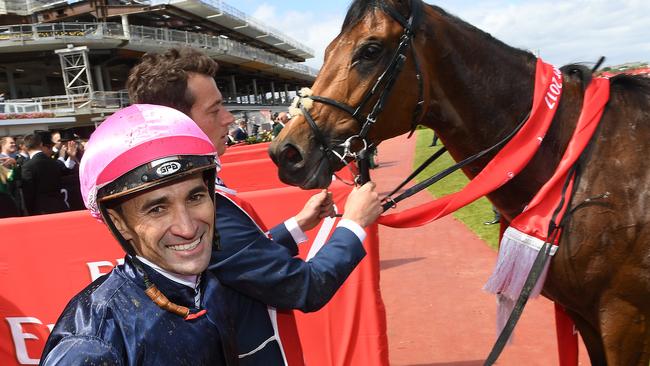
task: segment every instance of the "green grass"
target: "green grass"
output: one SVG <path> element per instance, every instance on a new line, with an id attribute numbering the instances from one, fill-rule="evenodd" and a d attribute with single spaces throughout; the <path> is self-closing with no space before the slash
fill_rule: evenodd
<path id="1" fill-rule="evenodd" d="M 491 204 L 485 197 L 480 199 L 456 211 L 453 215 L 481 238 L 491 247 L 497 249 L 499 225 L 485 225 L 482 223 L 493 220 L 494 215 L 491 208 Z M 460 190 L 468 183 L 468 179 L 460 170 L 453 173 L 437 183 L 429 187 L 428 191 L 437 198 Z M 433 137 L 433 132 L 428 129 L 419 129 L 417 132 L 417 138 L 414 168 L 418 166 L 433 154 L 436 150 L 440 148 L 440 141 L 436 147 L 429 147 Z M 455 163 L 448 153 L 447 152 L 415 178 L 419 182 L 439 172 Z"/>

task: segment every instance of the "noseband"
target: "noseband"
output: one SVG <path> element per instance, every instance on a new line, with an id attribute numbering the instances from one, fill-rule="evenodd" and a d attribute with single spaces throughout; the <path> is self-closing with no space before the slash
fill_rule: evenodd
<path id="1" fill-rule="evenodd" d="M 411 135 L 419 121 L 424 103 L 423 96 L 423 82 L 420 70 L 420 65 L 415 53 L 412 41 L 415 35 L 415 30 L 420 22 L 422 11 L 422 0 L 410 0 L 411 15 L 407 20 L 396 10 L 380 1 L 379 6 L 404 28 L 400 41 L 387 67 L 377 79 L 372 87 L 365 93 L 358 106 L 354 107 L 327 97 L 311 95 L 300 95 L 302 97 L 334 107 L 347 113 L 358 122 L 361 127 L 359 133 L 348 138 L 343 143 L 333 146 L 320 128 L 300 98 L 298 99 L 297 104 L 308 123 L 323 154 L 322 158 L 329 158 L 334 157 L 347 166 L 353 160 L 358 162 L 361 179 L 357 179 L 357 183 L 362 184 L 369 180 L 368 165 L 369 154 L 368 150 L 372 145 L 367 139 L 368 134 L 383 109 L 397 78 L 403 67 L 409 47 L 412 51 L 419 91 L 419 100 L 414 109 L 411 126 Z M 364 116 L 362 111 L 367 107 L 374 96 L 380 93 L 370 113 Z M 352 152 L 351 145 L 355 140 L 359 140 L 363 147 L 358 152 Z M 342 153 L 336 150 L 342 148 Z"/>

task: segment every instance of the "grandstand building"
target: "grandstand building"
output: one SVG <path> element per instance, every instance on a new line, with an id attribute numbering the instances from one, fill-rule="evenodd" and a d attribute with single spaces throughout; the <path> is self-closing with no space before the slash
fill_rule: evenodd
<path id="1" fill-rule="evenodd" d="M 193 47 L 201 50 L 219 62 L 221 68 L 216 81 L 230 109 L 235 113 L 286 109 L 292 95 L 301 87 L 311 85 L 318 71 L 303 64 L 305 59 L 313 57 L 313 50 L 283 32 L 265 25 L 220 0 L 0 0 L 0 92 L 4 92 L 4 102 L 0 97 L 0 135 L 15 135 L 29 133 L 36 129 L 60 129 L 69 127 L 94 126 L 117 109 L 128 104 L 125 82 L 129 71 L 145 52 L 160 52 L 175 46 Z"/>

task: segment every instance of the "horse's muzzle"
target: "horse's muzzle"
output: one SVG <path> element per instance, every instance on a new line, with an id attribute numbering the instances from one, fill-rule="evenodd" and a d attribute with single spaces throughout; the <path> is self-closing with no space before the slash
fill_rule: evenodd
<path id="1" fill-rule="evenodd" d="M 325 188 L 331 183 L 331 168 L 328 160 L 320 151 L 310 154 L 306 154 L 296 145 L 288 141 L 285 140 L 281 141 L 274 141 L 269 148 L 269 154 L 274 163 L 278 166 L 280 180 L 285 183 L 290 185 L 299 186 L 304 189 Z"/>

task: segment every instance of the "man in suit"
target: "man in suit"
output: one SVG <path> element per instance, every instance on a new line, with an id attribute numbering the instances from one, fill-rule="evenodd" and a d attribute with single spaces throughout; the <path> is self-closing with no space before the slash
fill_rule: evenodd
<path id="1" fill-rule="evenodd" d="M 353 189 L 347 200 L 344 216 L 326 244 L 308 263 L 296 257 L 299 243 L 307 240 L 304 232 L 313 228 L 325 217 L 333 214 L 331 193 L 323 191 L 313 196 L 296 216 L 271 229 L 268 237 L 261 222 L 254 220 L 256 216 L 250 205 L 228 192 L 229 188 L 217 187 L 216 205 L 217 209 L 216 228 L 221 237 L 222 250 L 213 250 L 208 269 L 224 284 L 256 300 L 241 308 L 242 319 L 237 337 L 241 364 L 271 366 L 302 363 L 301 356 L 291 360 L 285 350 L 300 348 L 299 344 L 292 349 L 278 331 L 275 309 L 266 306 L 284 309 L 299 309 L 306 312 L 318 310 L 328 302 L 366 253 L 362 243 L 366 235 L 363 228 L 373 223 L 382 211 L 380 201 L 372 183 Z M 147 54 L 140 65 L 131 70 L 127 83 L 131 102 L 164 105 L 175 108 L 189 115 L 213 142 L 219 155 L 225 153 L 229 125 L 235 120 L 223 104 L 223 97 L 214 80 L 218 67 L 216 62 L 198 51 L 190 49 L 172 49 L 163 54 Z"/>
<path id="2" fill-rule="evenodd" d="M 238 123 L 238 127 L 236 128 L 234 137 L 235 141 L 239 142 L 240 141 L 245 141 L 248 137 L 247 128 L 247 124 L 245 120 L 239 120 Z"/>
<path id="3" fill-rule="evenodd" d="M 25 203 L 25 207 L 29 215 L 36 215 L 54 213 L 67 211 L 68 209 L 61 191 L 61 179 L 62 171 L 60 165 L 54 160 L 50 158 L 52 152 L 51 148 L 53 144 L 47 134 L 31 134 L 24 137 L 24 142 L 29 154 L 30 159 L 23 164 L 21 171 L 21 176 L 23 195 Z"/>

